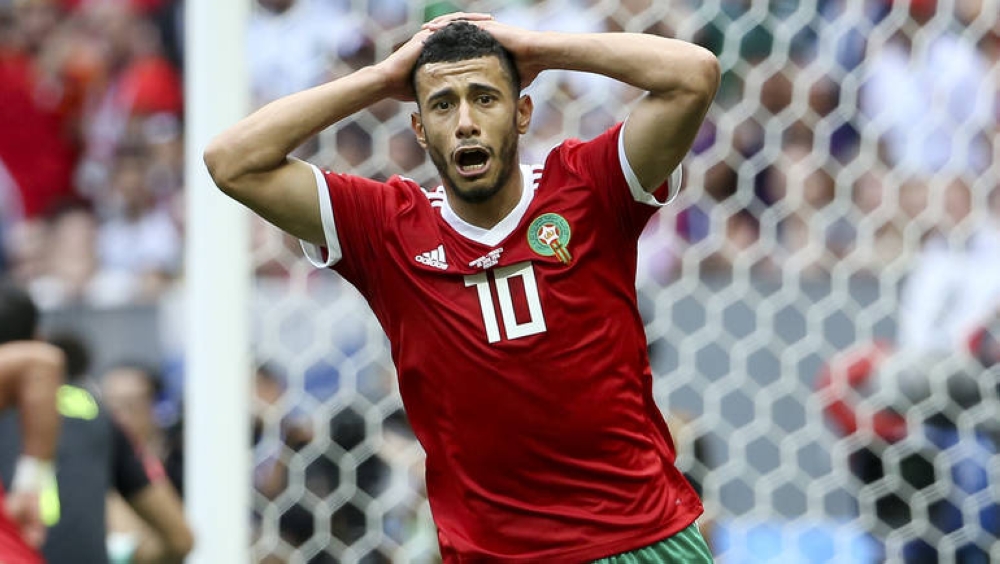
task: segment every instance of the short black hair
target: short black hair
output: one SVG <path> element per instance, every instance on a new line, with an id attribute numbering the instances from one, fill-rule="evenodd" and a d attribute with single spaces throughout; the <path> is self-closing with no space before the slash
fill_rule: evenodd
<path id="1" fill-rule="evenodd" d="M 13 341 L 30 340 L 35 337 L 39 318 L 39 310 L 30 295 L 22 288 L 10 282 L 0 281 L 0 344 Z"/>
<path id="2" fill-rule="evenodd" d="M 506 48 L 489 33 L 475 25 L 466 21 L 454 21 L 429 36 L 411 71 L 410 82 L 415 94 L 416 90 L 416 76 L 418 69 L 427 63 L 454 62 L 493 56 L 498 58 L 502 67 L 509 76 L 514 94 L 520 93 L 520 77 L 514 57 Z"/>
<path id="3" fill-rule="evenodd" d="M 88 346 L 79 334 L 71 330 L 62 329 L 47 335 L 48 342 L 62 350 L 66 359 L 66 377 L 68 383 L 76 383 L 83 379 L 90 369 L 91 357 Z"/>

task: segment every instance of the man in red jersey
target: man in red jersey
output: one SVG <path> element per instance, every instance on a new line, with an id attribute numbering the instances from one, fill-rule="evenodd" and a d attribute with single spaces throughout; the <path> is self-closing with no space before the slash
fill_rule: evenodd
<path id="1" fill-rule="evenodd" d="M 0 484 L 0 564 L 39 564 L 43 561 L 37 549 L 45 538 L 45 526 L 58 517 L 58 494 L 54 491 L 55 478 L 52 461 L 54 457 L 60 425 L 56 395 L 63 378 L 65 361 L 59 348 L 34 340 L 38 312 L 27 294 L 12 285 L 0 283 L 0 410 L 12 407 L 19 407 L 22 438 L 22 446 L 9 493 Z"/>
<path id="2" fill-rule="evenodd" d="M 582 562 L 603 559 L 636 562 L 710 562 L 711 556 L 694 523 L 703 507 L 675 465 L 672 440 L 654 400 L 643 325 L 635 302 L 636 240 L 650 216 L 679 190 L 679 164 L 688 150 L 718 87 L 718 63 L 708 51 L 684 42 L 640 33 L 572 34 L 525 31 L 496 22 L 489 15 L 457 13 L 435 19 L 386 60 L 323 85 L 274 101 L 218 136 L 205 151 L 206 164 L 220 189 L 302 241 L 310 259 L 341 274 L 363 293 L 389 337 L 403 403 L 426 454 L 427 489 L 444 561 Z M 429 191 L 398 175 L 384 182 L 322 170 L 287 156 L 313 134 L 389 96 L 418 101 L 412 129 L 441 174 L 442 186 Z M 518 138 L 529 129 L 533 102 L 519 91 L 545 69 L 565 69 L 602 74 L 647 91 L 626 120 L 590 141 L 569 140 L 554 149 L 542 165 L 519 165 Z"/>

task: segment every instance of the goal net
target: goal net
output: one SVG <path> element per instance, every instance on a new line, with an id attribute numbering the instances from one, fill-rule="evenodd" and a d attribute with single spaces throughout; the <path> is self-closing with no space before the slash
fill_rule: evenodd
<path id="1" fill-rule="evenodd" d="M 985 319 L 1000 306 L 1000 200 L 995 149 L 1000 71 L 1000 4 L 995 0 L 828 0 L 766 2 L 754 0 L 570 0 L 465 3 L 368 0 L 301 2 L 338 21 L 320 60 L 332 77 L 385 57 L 428 18 L 458 8 L 492 12 L 500 21 L 539 30 L 649 32 L 700 43 L 718 55 L 724 74 L 722 88 L 684 165 L 685 188 L 677 200 L 654 217 L 640 241 L 639 292 L 653 364 L 656 399 L 670 421 L 681 467 L 700 490 L 708 509 L 701 526 L 721 562 L 902 562 L 936 551 L 941 561 L 999 561 L 997 372 L 983 352 L 1000 331 Z M 261 222 L 254 226 L 256 383 L 253 556 L 259 562 L 433 562 L 437 557 L 436 536 L 422 487 L 422 455 L 402 412 L 384 334 L 358 294 L 331 272 L 315 271 L 303 258 L 294 241 Z M 399 173 L 434 187 L 437 173 L 410 133 L 411 106 L 386 100 L 326 130 L 302 154 L 321 166 L 381 179 Z M 597 76 L 549 71 L 529 88 L 536 108 L 530 132 L 521 141 L 522 161 L 536 162 L 565 137 L 591 138 L 622 118 L 641 93 Z"/>

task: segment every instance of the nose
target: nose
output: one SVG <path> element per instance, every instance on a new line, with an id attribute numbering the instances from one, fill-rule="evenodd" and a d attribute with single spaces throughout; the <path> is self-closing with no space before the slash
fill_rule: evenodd
<path id="1" fill-rule="evenodd" d="M 463 139 L 479 136 L 480 130 L 473 114 L 473 106 L 464 100 L 458 105 L 458 121 L 456 127 L 456 137 Z"/>

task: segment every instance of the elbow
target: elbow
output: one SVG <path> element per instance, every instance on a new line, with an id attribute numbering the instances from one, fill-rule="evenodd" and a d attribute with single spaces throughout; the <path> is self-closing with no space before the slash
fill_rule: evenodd
<path id="1" fill-rule="evenodd" d="M 208 144 L 202 157 L 208 170 L 208 174 L 212 177 L 212 181 L 221 190 L 228 193 L 233 184 L 233 179 L 236 175 L 231 171 L 233 170 L 232 159 L 228 156 L 225 145 L 215 138 Z"/>
<path id="2" fill-rule="evenodd" d="M 57 347 L 46 343 L 35 342 L 30 344 L 30 369 L 25 372 L 27 383 L 41 388 L 52 389 L 58 388 L 64 381 L 66 366 L 66 360 L 65 353 Z"/>
<path id="3" fill-rule="evenodd" d="M 239 176 L 238 161 L 235 157 L 235 152 L 229 149 L 227 145 L 217 137 L 210 142 L 203 154 L 203 159 L 210 176 L 217 187 L 228 195 L 232 195 L 237 180 Z"/>
<path id="4" fill-rule="evenodd" d="M 185 526 L 178 531 L 168 539 L 168 547 L 171 554 L 178 562 L 182 562 L 193 550 L 195 542 L 193 534 L 189 528 Z"/>
<path id="5" fill-rule="evenodd" d="M 699 46 L 693 46 L 694 51 L 691 58 L 692 69 L 689 75 L 690 89 L 702 102 L 706 109 L 714 99 L 721 82 L 721 68 L 717 58 L 711 51 Z"/>

